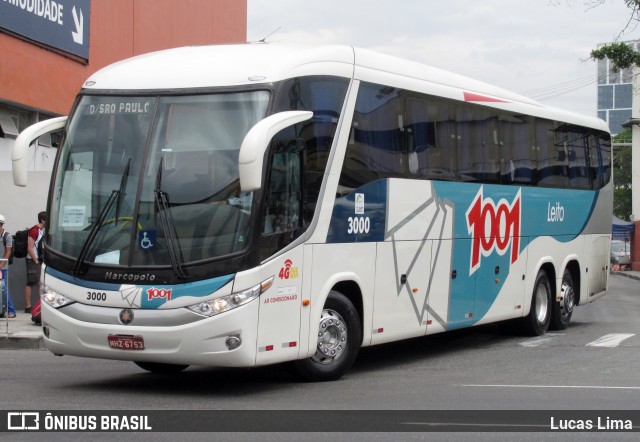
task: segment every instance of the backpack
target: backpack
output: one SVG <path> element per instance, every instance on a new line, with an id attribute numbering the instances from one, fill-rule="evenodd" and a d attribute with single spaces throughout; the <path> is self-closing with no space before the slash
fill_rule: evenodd
<path id="1" fill-rule="evenodd" d="M 8 259 L 8 263 L 11 264 L 13 263 L 14 253 L 14 247 L 11 248 L 11 253 Z M 6 249 L 7 241 L 7 237 L 9 234 L 9 233 L 5 231 L 3 234 L 3 242 Z"/>
<path id="2" fill-rule="evenodd" d="M 30 228 L 29 228 L 16 232 L 14 237 L 13 248 L 13 255 L 17 258 L 23 258 L 27 256 L 28 250 L 28 235 Z"/>

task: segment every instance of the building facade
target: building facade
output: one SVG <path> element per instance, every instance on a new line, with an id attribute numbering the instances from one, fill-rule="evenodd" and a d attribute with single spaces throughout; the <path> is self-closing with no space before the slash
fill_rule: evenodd
<path id="1" fill-rule="evenodd" d="M 597 95 L 598 105 L 598 117 L 606 121 L 609 125 L 610 130 L 613 136 L 623 131 L 622 124 L 630 120 L 631 116 L 632 102 L 632 68 L 626 69 L 615 72 L 611 67 L 611 62 L 607 59 L 597 61 L 598 79 L 598 91 Z M 633 46 L 636 51 L 640 50 L 640 41 L 632 41 L 627 43 Z"/>
<path id="2" fill-rule="evenodd" d="M 76 95 L 85 81 L 93 72 L 116 61 L 149 52 L 180 46 L 245 42 L 247 27 L 247 0 L 1 0 L 0 5 L 0 53 L 3 59 L 0 65 L 0 197 L 0 213 L 7 218 L 5 228 L 12 233 L 37 223 L 37 212 L 45 210 L 51 172 L 56 154 L 57 140 L 53 137 L 43 137 L 29 149 L 29 183 L 25 188 L 14 186 L 11 168 L 11 154 L 13 142 L 19 133 L 33 123 L 56 116 L 68 114 Z M 10 284 L 13 300 L 18 308 L 23 301 L 24 265 L 19 260 L 10 267 Z"/>

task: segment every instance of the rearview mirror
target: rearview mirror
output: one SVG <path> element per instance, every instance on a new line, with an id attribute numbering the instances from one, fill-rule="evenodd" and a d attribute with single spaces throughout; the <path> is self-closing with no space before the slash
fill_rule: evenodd
<path id="1" fill-rule="evenodd" d="M 43 135 L 59 130 L 66 125 L 67 116 L 45 120 L 30 126 L 20 133 L 14 144 L 12 152 L 12 167 L 14 184 L 18 186 L 25 187 L 27 183 L 28 149 L 31 144 L 37 139 Z"/>
<path id="2" fill-rule="evenodd" d="M 246 135 L 241 145 L 239 156 L 239 174 L 241 191 L 246 192 L 260 189 L 262 182 L 262 176 L 264 156 L 273 136 L 283 129 L 298 123 L 309 119 L 313 116 L 313 112 L 309 111 L 287 111 L 272 115 L 262 120 L 252 127 Z"/>

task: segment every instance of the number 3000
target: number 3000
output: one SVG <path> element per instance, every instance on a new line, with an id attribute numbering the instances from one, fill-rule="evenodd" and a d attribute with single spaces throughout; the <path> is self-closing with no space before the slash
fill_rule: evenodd
<path id="1" fill-rule="evenodd" d="M 98 301 L 106 301 L 107 297 L 107 294 L 103 292 L 87 292 L 87 300 Z"/>
<path id="2" fill-rule="evenodd" d="M 369 233 L 370 227 L 370 217 L 348 217 L 348 234 Z"/>

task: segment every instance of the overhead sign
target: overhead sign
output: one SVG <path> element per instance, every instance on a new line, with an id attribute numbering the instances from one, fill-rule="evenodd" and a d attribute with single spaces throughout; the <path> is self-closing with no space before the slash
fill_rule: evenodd
<path id="1" fill-rule="evenodd" d="M 0 0 L 0 28 L 23 37 L 77 56 L 88 61 L 89 56 L 90 0 Z"/>

